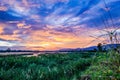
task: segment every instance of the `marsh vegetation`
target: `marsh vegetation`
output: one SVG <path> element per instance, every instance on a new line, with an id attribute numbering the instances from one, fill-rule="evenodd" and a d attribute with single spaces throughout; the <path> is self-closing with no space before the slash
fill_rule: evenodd
<path id="1" fill-rule="evenodd" d="M 108 51 L 110 52 L 105 53 L 107 52 L 74 52 L 66 54 L 42 54 L 36 57 L 32 57 L 14 56 L 8 56 L 0 57 L 0 80 L 83 80 L 87 79 L 94 80 L 120 80 L 120 56 L 117 52 L 113 51 Z"/>

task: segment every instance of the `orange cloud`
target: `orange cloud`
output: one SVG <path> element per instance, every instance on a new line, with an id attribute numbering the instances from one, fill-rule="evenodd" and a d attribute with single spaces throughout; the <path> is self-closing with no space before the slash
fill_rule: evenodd
<path id="1" fill-rule="evenodd" d="M 1 6 L 0 7 L 0 11 L 7 11 L 7 7 Z"/>
<path id="2" fill-rule="evenodd" d="M 0 37 L 1 39 L 8 40 L 13 40 L 20 41 L 22 39 L 18 38 L 18 35 L 2 35 L 1 33 Z"/>
<path id="3" fill-rule="evenodd" d="M 84 47 L 89 46 L 94 44 L 95 46 L 97 42 L 93 43 L 88 45 L 87 43 L 88 43 L 93 40 L 94 40 L 94 38 L 83 35 L 84 34 L 80 35 L 80 34 L 77 36 L 74 34 L 70 32 L 62 32 L 54 30 L 55 29 L 45 28 L 47 29 L 39 30 L 32 31 L 28 32 L 31 34 L 29 36 L 24 43 L 25 46 L 30 48 L 34 50 L 38 49 L 39 50 L 55 50 L 63 48 L 69 48 Z M 80 29 L 81 31 L 83 30 L 81 29 Z"/>
<path id="4" fill-rule="evenodd" d="M 24 49 L 37 50 L 55 50 L 63 48 L 78 48 L 83 47 L 81 48 L 93 45 L 97 45 L 100 41 L 104 40 L 104 38 L 100 38 L 100 39 L 95 41 L 91 43 L 90 42 L 96 38 L 90 37 L 88 36 L 93 35 L 94 36 L 98 35 L 101 35 L 100 31 L 93 29 L 89 29 L 89 32 L 86 28 L 77 26 L 73 27 L 74 32 L 64 32 L 67 31 L 69 31 L 69 27 L 64 29 L 66 30 L 64 31 L 59 31 L 55 30 L 54 27 L 55 26 L 48 26 L 42 29 L 38 30 L 32 30 L 31 28 L 27 29 L 26 30 L 25 28 L 26 24 L 24 23 L 17 23 L 18 28 L 19 28 L 18 30 L 14 30 L 12 35 L 0 34 L 0 38 L 6 40 L 11 40 L 15 41 L 14 40 L 19 42 L 23 44 L 21 45 L 27 47 Z M 0 25 L 0 33 L 4 33 L 4 29 L 5 25 L 1 24 Z M 26 35 L 25 36 L 27 37 L 20 37 L 22 36 Z M 24 28 L 24 29 L 20 29 L 23 28 Z M 94 35 L 93 34 L 94 31 Z M 22 34 L 19 34 L 20 33 Z"/>
<path id="5" fill-rule="evenodd" d="M 19 35 L 17 35 L 18 31 L 17 29 L 14 33 L 13 31 L 13 35 L 9 35 L 3 34 L 4 32 L 5 25 L 4 24 L 0 24 L 0 38 L 6 40 L 19 40 L 21 39 L 17 37 L 19 37 Z"/>
<path id="6" fill-rule="evenodd" d="M 17 26 L 19 28 L 30 28 L 32 26 L 30 25 L 26 25 L 25 22 L 21 22 L 23 23 L 18 23 Z"/>
<path id="7" fill-rule="evenodd" d="M 0 34 L 2 34 L 4 32 L 3 27 L 0 26 Z"/>
<path id="8" fill-rule="evenodd" d="M 28 0 L 22 0 L 22 1 L 26 7 L 27 6 L 29 5 L 27 1 Z"/>

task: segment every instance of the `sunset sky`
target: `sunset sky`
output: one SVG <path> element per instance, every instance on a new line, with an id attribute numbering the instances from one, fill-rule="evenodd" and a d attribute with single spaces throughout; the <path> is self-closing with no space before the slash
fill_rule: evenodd
<path id="1" fill-rule="evenodd" d="M 104 30 L 113 30 L 120 27 L 119 25 L 120 23 L 120 0 L 105 0 L 105 4 L 103 0 L 0 0 L 0 49 L 5 49 L 9 47 L 13 49 L 32 50 L 55 50 L 65 48 L 81 48 L 95 45 L 105 39 L 102 37 L 100 38 L 91 43 L 96 37 L 102 35 L 102 34 L 106 34 Z M 117 31 L 120 32 L 120 30 Z M 106 7 L 105 5 L 106 2 Z"/>

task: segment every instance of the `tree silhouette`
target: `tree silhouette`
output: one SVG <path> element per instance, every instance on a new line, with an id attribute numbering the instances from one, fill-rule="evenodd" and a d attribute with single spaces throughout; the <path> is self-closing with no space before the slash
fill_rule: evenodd
<path id="1" fill-rule="evenodd" d="M 98 51 L 102 51 L 102 44 L 100 43 L 99 42 L 97 46 L 98 50 Z"/>
<path id="2" fill-rule="evenodd" d="M 9 48 L 8 47 L 6 51 L 9 52 L 12 50 Z"/>

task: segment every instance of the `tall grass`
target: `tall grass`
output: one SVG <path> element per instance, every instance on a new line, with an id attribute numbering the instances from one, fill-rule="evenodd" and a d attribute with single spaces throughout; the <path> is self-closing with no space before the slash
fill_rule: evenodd
<path id="1" fill-rule="evenodd" d="M 84 73 L 83 71 L 83 75 L 89 75 L 90 76 L 92 80 L 120 80 L 120 54 L 115 51 L 110 51 L 106 54 L 107 53 L 98 53 L 94 59 L 94 61 L 90 67 L 89 66 L 89 70 L 88 68 Z"/>
<path id="2" fill-rule="evenodd" d="M 22 57 L 16 56 L 18 57 L 13 56 L 3 57 L 0 58 L 0 79 L 3 80 L 74 80 L 72 79 L 76 80 L 80 79 L 81 73 L 83 71 L 88 67 L 90 66 L 91 62 L 91 53 L 76 53 L 72 54 L 73 53 L 69 54 L 47 54 L 41 55 L 37 57 Z"/>
<path id="3" fill-rule="evenodd" d="M 96 80 L 120 80 L 120 54 L 115 51 L 110 51 L 108 52 L 97 52 L 75 53 L 75 52 L 68 54 L 44 54 L 37 57 L 28 57 L 14 56 L 0 57 L 0 80 L 83 80 L 87 79 Z"/>

